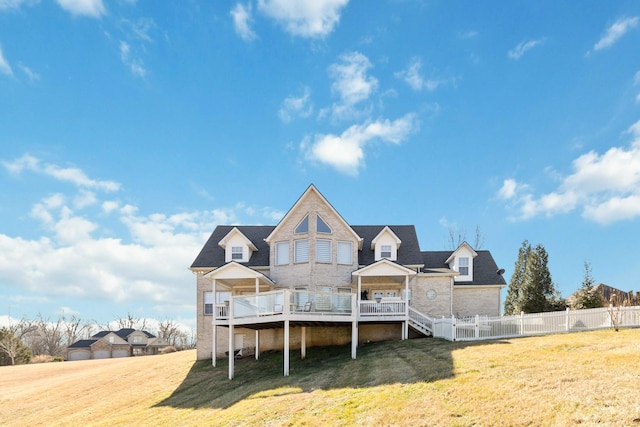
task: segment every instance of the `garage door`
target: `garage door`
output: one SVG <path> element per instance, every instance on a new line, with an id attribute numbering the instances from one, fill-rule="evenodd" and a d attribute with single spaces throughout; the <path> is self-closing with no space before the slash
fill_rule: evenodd
<path id="1" fill-rule="evenodd" d="M 90 350 L 76 350 L 74 351 L 69 353 L 68 358 L 68 360 L 72 361 L 79 360 L 87 360 L 91 358 L 91 354 Z"/>
<path id="2" fill-rule="evenodd" d="M 110 351 L 108 350 L 96 350 L 98 351 L 94 351 L 93 356 L 94 359 L 101 359 L 110 358 Z"/>
<path id="3" fill-rule="evenodd" d="M 118 349 L 120 350 L 115 350 L 112 352 L 112 356 L 113 358 L 128 357 L 129 355 L 129 350 L 127 349 Z"/>

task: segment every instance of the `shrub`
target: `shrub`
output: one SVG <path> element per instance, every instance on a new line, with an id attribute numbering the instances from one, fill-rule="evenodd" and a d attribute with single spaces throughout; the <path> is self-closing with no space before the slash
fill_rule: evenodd
<path id="1" fill-rule="evenodd" d="M 162 354 L 172 353 L 177 351 L 177 349 L 173 346 L 169 346 L 164 348 L 159 352 Z"/>

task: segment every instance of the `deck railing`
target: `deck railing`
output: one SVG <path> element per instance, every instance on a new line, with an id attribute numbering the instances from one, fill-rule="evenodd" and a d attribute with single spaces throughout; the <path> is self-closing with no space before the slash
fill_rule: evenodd
<path id="1" fill-rule="evenodd" d="M 386 300 L 383 299 L 379 301 L 360 301 L 360 317 L 378 317 L 391 316 L 406 315 L 406 301 L 402 300 Z"/>

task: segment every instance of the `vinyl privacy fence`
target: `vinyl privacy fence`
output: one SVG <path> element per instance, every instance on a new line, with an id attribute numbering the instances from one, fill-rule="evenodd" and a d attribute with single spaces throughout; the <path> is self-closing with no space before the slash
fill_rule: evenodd
<path id="1" fill-rule="evenodd" d="M 496 317 L 478 316 L 463 318 L 445 318 L 433 320 L 433 336 L 453 341 L 467 341 L 548 334 L 601 329 L 614 327 L 615 322 L 620 327 L 640 327 L 640 306 L 630 307 L 611 307 L 581 310 L 570 310 L 555 312 L 538 313 Z"/>

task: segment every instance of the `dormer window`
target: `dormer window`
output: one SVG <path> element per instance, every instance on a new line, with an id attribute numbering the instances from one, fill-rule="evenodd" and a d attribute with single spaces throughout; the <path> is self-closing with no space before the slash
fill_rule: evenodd
<path id="1" fill-rule="evenodd" d="M 392 246 L 390 245 L 381 245 L 381 249 L 380 256 L 382 258 L 387 258 L 387 259 L 391 258 L 392 254 Z"/>
<path id="2" fill-rule="evenodd" d="M 330 234 L 332 233 L 331 229 L 322 219 L 318 214 L 317 219 L 317 223 L 316 225 L 318 234 L 319 233 L 323 233 Z"/>
<path id="3" fill-rule="evenodd" d="M 294 232 L 296 233 L 294 234 L 299 234 L 308 233 L 309 229 L 309 216 L 307 215 L 300 223 L 296 228 Z"/>
<path id="4" fill-rule="evenodd" d="M 232 260 L 238 261 L 242 261 L 243 259 L 243 247 L 241 246 L 233 246 L 232 249 Z"/>
<path id="5" fill-rule="evenodd" d="M 459 266 L 459 271 L 460 275 L 465 276 L 469 275 L 469 258 L 467 257 L 460 257 L 458 262 Z"/>

